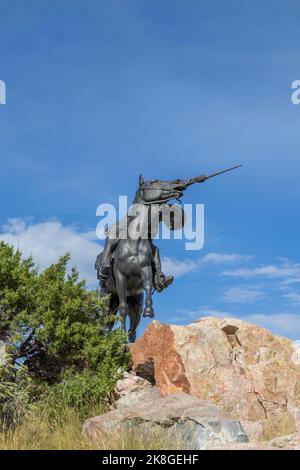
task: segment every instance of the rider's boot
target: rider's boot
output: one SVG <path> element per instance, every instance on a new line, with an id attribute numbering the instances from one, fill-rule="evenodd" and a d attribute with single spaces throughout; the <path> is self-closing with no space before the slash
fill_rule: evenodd
<path id="1" fill-rule="evenodd" d="M 101 286 L 105 288 L 107 279 L 112 275 L 112 258 L 111 254 L 108 250 L 104 250 L 97 258 L 95 266 L 97 270 L 97 276 L 100 282 Z"/>
<path id="2" fill-rule="evenodd" d="M 107 238 L 104 249 L 97 257 L 95 265 L 95 269 L 97 270 L 97 274 L 101 284 L 105 287 L 106 280 L 112 275 L 112 254 L 116 246 L 118 241 Z"/>
<path id="3" fill-rule="evenodd" d="M 162 290 L 166 288 L 173 282 L 174 278 L 173 276 L 166 276 L 161 272 L 163 271 L 158 271 L 155 273 L 154 280 L 154 286 L 157 292 L 161 292 Z"/>
<path id="4" fill-rule="evenodd" d="M 103 263 L 101 264 L 99 269 L 98 274 L 100 280 L 107 280 L 112 274 L 112 264 L 110 260 Z"/>
<path id="5" fill-rule="evenodd" d="M 166 289 L 172 282 L 173 282 L 174 278 L 172 275 L 168 275 L 170 276 L 164 276 L 164 285 Z"/>

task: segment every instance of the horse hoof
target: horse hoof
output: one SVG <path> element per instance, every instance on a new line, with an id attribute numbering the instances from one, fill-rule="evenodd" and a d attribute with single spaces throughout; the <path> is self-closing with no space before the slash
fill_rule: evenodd
<path id="1" fill-rule="evenodd" d="M 136 338 L 136 334 L 131 334 L 128 336 L 128 340 L 129 344 L 131 344 L 135 342 Z"/>
<path id="2" fill-rule="evenodd" d="M 154 313 L 152 308 L 146 307 L 148 308 L 145 308 L 143 313 L 143 317 L 154 318 Z"/>

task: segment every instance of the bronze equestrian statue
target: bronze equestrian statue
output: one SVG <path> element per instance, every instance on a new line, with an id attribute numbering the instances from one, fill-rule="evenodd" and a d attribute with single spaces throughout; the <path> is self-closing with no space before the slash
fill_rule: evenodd
<path id="1" fill-rule="evenodd" d="M 126 315 L 131 319 L 128 334 L 128 341 L 135 342 L 136 332 L 143 310 L 143 316 L 153 318 L 154 314 L 152 300 L 152 292 L 154 288 L 159 293 L 173 282 L 173 276 L 166 276 L 162 271 L 159 250 L 153 243 L 153 239 L 157 231 L 159 223 L 166 220 L 166 213 L 168 229 L 172 230 L 183 227 L 184 221 L 184 214 L 178 205 L 167 204 L 173 200 L 179 201 L 188 187 L 193 184 L 203 182 L 210 178 L 242 166 L 236 166 L 207 176 L 203 175 L 185 180 L 178 179 L 169 181 L 159 180 L 146 181 L 140 176 L 139 185 L 133 204 L 126 217 L 114 226 L 114 230 L 109 229 L 104 249 L 98 256 L 95 263 L 95 267 L 101 288 L 100 292 L 102 297 L 110 293 L 110 302 L 109 306 L 110 314 L 114 315 L 119 312 L 123 329 L 126 331 Z M 108 330 L 112 329 L 114 322 L 108 324 Z M 144 291 L 146 295 L 144 306 Z"/>

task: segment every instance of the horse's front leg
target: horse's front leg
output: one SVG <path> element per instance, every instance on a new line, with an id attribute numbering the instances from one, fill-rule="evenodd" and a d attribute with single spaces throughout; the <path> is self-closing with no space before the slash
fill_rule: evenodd
<path id="1" fill-rule="evenodd" d="M 131 297 L 129 302 L 128 303 L 128 311 L 130 319 L 130 326 L 128 334 L 128 338 L 130 343 L 131 343 L 135 342 L 136 336 L 136 331 L 140 321 L 142 312 L 143 304 L 143 293 L 142 293 L 135 296 Z"/>
<path id="2" fill-rule="evenodd" d="M 119 299 L 119 306 L 118 310 L 121 318 L 121 324 L 122 328 L 126 333 L 126 317 L 128 305 L 127 307 L 126 283 L 126 279 L 124 275 L 118 271 L 115 273 L 116 285 L 117 292 Z"/>
<path id="3" fill-rule="evenodd" d="M 150 266 L 148 267 L 144 267 L 142 270 L 142 274 L 143 286 L 146 293 L 145 306 L 144 312 L 143 313 L 143 317 L 148 317 L 152 318 L 154 317 L 154 313 L 152 305 L 153 305 L 152 300 L 153 278 L 152 267 Z"/>

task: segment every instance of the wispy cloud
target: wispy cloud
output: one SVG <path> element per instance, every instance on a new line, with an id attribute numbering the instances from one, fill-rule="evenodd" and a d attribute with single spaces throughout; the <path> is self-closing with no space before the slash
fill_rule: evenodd
<path id="1" fill-rule="evenodd" d="M 300 277 L 294 277 L 296 278 L 291 277 L 293 278 L 289 278 L 283 281 L 282 284 L 284 286 L 289 286 L 295 284 L 300 284 Z"/>
<path id="2" fill-rule="evenodd" d="M 300 315 L 288 312 L 274 313 L 270 314 L 256 313 L 245 315 L 239 315 L 235 313 L 212 307 L 204 306 L 205 307 L 200 307 L 194 310 L 179 310 L 176 315 L 171 320 L 172 322 L 185 325 L 206 316 L 210 316 L 222 318 L 236 318 L 259 326 L 269 330 L 275 334 L 297 340 L 300 336 Z"/>
<path id="3" fill-rule="evenodd" d="M 294 339 L 298 339 L 300 336 L 300 315 L 292 313 L 286 313 L 282 313 L 266 314 L 254 314 L 241 318 L 247 321 L 258 325 L 270 330 L 276 334 Z"/>
<path id="4" fill-rule="evenodd" d="M 197 271 L 199 269 L 205 264 L 211 264 L 216 265 L 225 264 L 229 264 L 246 261 L 252 258 L 251 256 L 236 254 L 231 254 L 211 252 L 205 255 L 194 260 L 187 259 L 185 260 L 178 260 L 174 258 L 170 258 L 166 257 L 162 259 L 162 264 L 163 268 L 167 273 L 172 274 L 178 277 L 188 273 Z"/>
<path id="5" fill-rule="evenodd" d="M 236 303 L 243 304 L 251 302 L 256 302 L 265 298 L 267 294 L 259 288 L 255 286 L 250 286 L 244 285 L 242 286 L 238 286 L 227 289 L 223 295 L 222 299 L 224 302 L 233 304 Z"/>
<path id="6" fill-rule="evenodd" d="M 177 277 L 179 277 L 185 274 L 195 271 L 199 268 L 199 263 L 198 261 L 188 260 L 177 260 L 179 259 L 164 257 L 166 258 L 162 258 L 162 267 L 163 271 L 167 274 L 171 274 Z"/>
<path id="7" fill-rule="evenodd" d="M 71 264 L 76 265 L 80 273 L 81 278 L 86 280 L 89 286 L 96 286 L 97 282 L 94 267 L 95 258 L 102 248 L 96 240 L 96 236 L 94 231 L 81 231 L 73 227 L 63 226 L 61 222 L 57 220 L 51 220 L 40 223 L 33 223 L 25 219 L 11 219 L 4 225 L 0 235 L 0 239 L 20 249 L 25 257 L 32 255 L 35 261 L 42 270 L 50 264 L 57 261 L 59 257 L 69 251 L 71 255 Z"/>
<path id="8" fill-rule="evenodd" d="M 208 316 L 221 317 L 221 318 L 226 317 L 233 317 L 234 315 L 225 311 L 218 309 L 205 306 L 198 308 L 194 310 L 188 309 L 181 309 L 177 311 L 175 315 L 169 320 L 174 323 L 185 324 L 192 322 L 200 318 Z"/>
<path id="9" fill-rule="evenodd" d="M 252 256 L 236 254 L 228 254 L 212 252 L 207 254 L 201 258 L 202 263 L 212 263 L 217 264 L 228 263 L 232 263 L 246 261 L 252 259 Z"/>
<path id="10" fill-rule="evenodd" d="M 300 283 L 300 263 L 289 260 L 285 258 L 278 258 L 278 263 L 251 267 L 240 267 L 236 269 L 225 270 L 221 273 L 225 278 L 232 279 L 238 279 L 251 280 L 255 279 L 256 283 L 260 282 L 261 286 L 258 286 L 254 289 L 248 288 L 249 294 L 248 300 L 253 301 L 261 299 L 264 297 L 263 293 L 267 290 L 277 291 L 277 295 L 281 296 L 281 300 L 286 301 L 293 305 L 300 305 L 300 293 L 292 289 L 293 285 Z M 237 294 L 237 299 L 240 293 L 243 298 L 243 292 L 239 292 L 239 287 L 234 287 L 225 293 L 223 297 L 223 301 L 229 301 L 230 297 L 230 294 Z M 245 303 L 247 300 L 247 294 L 245 291 Z"/>
<path id="11" fill-rule="evenodd" d="M 95 286 L 96 282 L 96 278 L 94 270 L 94 262 L 97 255 L 102 248 L 98 242 L 94 231 L 82 231 L 70 226 L 64 226 L 60 221 L 55 219 L 40 223 L 35 223 L 30 218 L 26 219 L 15 218 L 17 219 L 10 219 L 4 224 L 0 233 L 0 239 L 5 241 L 21 249 L 25 257 L 31 255 L 39 265 L 41 269 L 56 261 L 60 256 L 67 252 L 71 253 L 72 261 L 78 268 L 82 277 L 86 279 L 89 285 Z M 212 252 L 205 255 L 194 260 L 188 259 L 183 260 L 166 257 L 162 258 L 162 265 L 164 271 L 178 277 L 197 270 L 203 265 L 210 263 L 212 264 L 231 263 L 248 259 L 244 255 L 216 253 Z"/>
<path id="12" fill-rule="evenodd" d="M 269 265 L 265 265 L 257 267 L 247 268 L 242 268 L 231 270 L 227 270 L 222 272 L 223 275 L 229 277 L 251 278 L 255 277 L 276 278 L 286 279 L 300 275 L 300 264 L 291 262 L 284 261 L 284 262 L 278 265 L 273 264 Z"/>
<path id="13" fill-rule="evenodd" d="M 290 291 L 286 293 L 283 296 L 294 305 L 300 305 L 300 292 Z"/>

